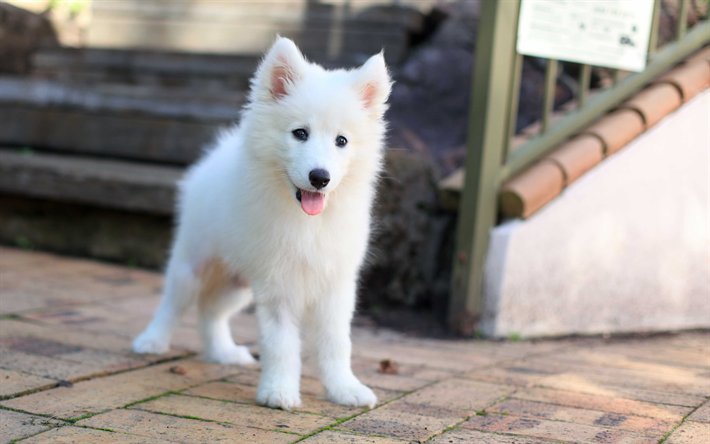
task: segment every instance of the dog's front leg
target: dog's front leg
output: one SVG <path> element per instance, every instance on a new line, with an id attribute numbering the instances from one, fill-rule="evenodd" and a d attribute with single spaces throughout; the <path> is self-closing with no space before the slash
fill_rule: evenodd
<path id="1" fill-rule="evenodd" d="M 257 304 L 257 314 L 261 335 L 261 359 L 262 371 L 259 386 L 257 392 L 257 402 L 262 405 L 288 410 L 301 405 L 299 388 L 301 369 L 300 342 L 298 323 L 298 317 L 287 304 L 276 301 Z"/>
<path id="2" fill-rule="evenodd" d="M 315 312 L 312 337 L 316 341 L 317 357 L 322 382 L 326 389 L 328 399 L 339 404 L 351 406 L 366 406 L 373 408 L 377 401 L 376 396 L 371 389 L 361 383 L 353 373 L 351 367 L 351 355 L 352 345 L 350 335 L 352 317 L 354 312 L 356 287 L 354 279 L 341 284 L 335 292 L 318 301 Z"/>

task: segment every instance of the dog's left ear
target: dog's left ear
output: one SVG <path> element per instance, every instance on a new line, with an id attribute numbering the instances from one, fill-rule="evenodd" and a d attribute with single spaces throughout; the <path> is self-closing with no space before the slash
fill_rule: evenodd
<path id="1" fill-rule="evenodd" d="M 278 37 L 265 56 L 252 80 L 251 91 L 252 101 L 271 101 L 280 99 L 287 95 L 295 83 L 301 79 L 304 67 L 307 62 L 293 41 L 283 37 Z"/>
<path id="2" fill-rule="evenodd" d="M 383 52 L 380 52 L 367 60 L 357 71 L 357 75 L 355 85 L 366 109 L 370 110 L 377 118 L 381 117 L 387 109 L 386 103 L 391 91 L 392 83 L 385 62 Z"/>

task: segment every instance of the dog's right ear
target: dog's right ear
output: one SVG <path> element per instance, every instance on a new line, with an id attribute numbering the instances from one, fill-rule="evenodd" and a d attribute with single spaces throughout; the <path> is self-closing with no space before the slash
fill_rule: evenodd
<path id="1" fill-rule="evenodd" d="M 377 118 L 382 117 L 387 108 L 386 103 L 391 91 L 392 83 L 385 61 L 383 52 L 370 57 L 356 72 L 356 80 L 355 85 L 358 90 L 364 106 L 368 110 Z"/>
<path id="2" fill-rule="evenodd" d="M 266 54 L 251 82 L 251 95 L 252 101 L 271 101 L 278 100 L 287 95 L 295 83 L 301 78 L 306 62 L 300 51 L 292 40 L 279 36 L 275 42 Z"/>

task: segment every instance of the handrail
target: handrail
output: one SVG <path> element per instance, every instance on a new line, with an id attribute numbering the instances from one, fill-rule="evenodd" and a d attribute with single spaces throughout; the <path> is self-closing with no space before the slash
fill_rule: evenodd
<path id="1" fill-rule="evenodd" d="M 693 27 L 682 40 L 667 45 L 656 52 L 644 71 L 629 76 L 621 80 L 609 90 L 600 93 L 588 101 L 585 106 L 571 112 L 557 122 L 546 131 L 512 151 L 506 163 L 503 167 L 501 179 L 505 180 L 540 158 L 571 136 L 583 129 L 604 113 L 615 107 L 641 89 L 650 81 L 657 77 L 684 58 L 707 43 L 710 38 L 710 22 L 706 22 Z"/>

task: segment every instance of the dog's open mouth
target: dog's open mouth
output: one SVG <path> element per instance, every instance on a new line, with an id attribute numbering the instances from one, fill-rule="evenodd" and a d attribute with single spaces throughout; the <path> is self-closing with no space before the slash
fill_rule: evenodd
<path id="1" fill-rule="evenodd" d="M 297 189 L 296 194 L 296 198 L 300 203 L 302 208 L 305 213 L 312 216 L 320 214 L 323 210 L 325 205 L 325 194 L 318 192 L 309 191 L 300 189 Z"/>

